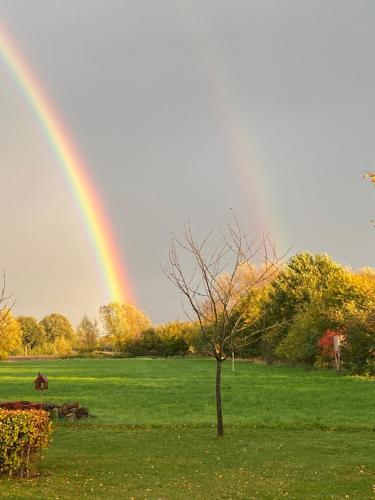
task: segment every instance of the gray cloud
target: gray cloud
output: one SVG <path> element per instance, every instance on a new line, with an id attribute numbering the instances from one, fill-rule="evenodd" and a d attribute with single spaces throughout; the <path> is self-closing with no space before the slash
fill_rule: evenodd
<path id="1" fill-rule="evenodd" d="M 0 0 L 0 15 L 55 102 L 87 163 L 105 202 L 130 271 L 140 306 L 157 322 L 183 316 L 176 293 L 160 272 L 160 262 L 166 258 L 170 231 L 179 231 L 188 218 L 199 232 L 229 218 L 229 207 L 235 208 L 244 226 L 259 229 L 267 220 L 276 237 L 288 246 L 295 239 L 294 252 L 303 249 L 330 253 L 335 258 L 353 266 L 374 265 L 375 234 L 369 220 L 374 216 L 374 193 L 361 177 L 362 171 L 374 165 L 375 70 L 372 63 L 374 4 L 368 1 L 185 1 L 87 1 Z M 40 315 L 59 310 L 77 322 L 84 313 L 94 314 L 107 297 L 93 251 L 71 190 L 35 119 L 4 66 L 0 65 L 0 107 L 1 186 L 6 186 L 0 200 L 3 217 L 0 261 L 7 271 L 9 286 L 17 297 L 17 312 Z M 263 206 L 254 201 L 254 191 L 259 191 Z"/>

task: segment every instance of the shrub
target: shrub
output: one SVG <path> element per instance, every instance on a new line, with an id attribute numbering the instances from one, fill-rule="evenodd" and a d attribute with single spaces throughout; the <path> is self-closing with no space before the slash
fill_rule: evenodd
<path id="1" fill-rule="evenodd" d="M 292 362 L 313 364 L 319 352 L 318 345 L 318 341 L 324 331 L 326 324 L 326 319 L 319 309 L 320 308 L 312 307 L 306 311 L 300 311 L 296 313 L 286 335 L 277 346 L 275 350 L 275 354 L 280 357 Z"/>
<path id="2" fill-rule="evenodd" d="M 127 355 L 134 356 L 175 356 L 188 354 L 189 348 L 189 344 L 185 336 L 185 325 L 177 322 L 175 323 L 170 323 L 153 328 L 150 328 L 144 331 L 135 338 L 129 341 L 124 344 L 124 351 Z"/>
<path id="3" fill-rule="evenodd" d="M 373 322 L 373 318 L 370 319 L 354 318 L 347 323 L 345 330 L 345 341 L 341 350 L 341 357 L 344 369 L 350 374 L 371 375 L 375 375 L 375 331 Z"/>
<path id="4" fill-rule="evenodd" d="M 318 354 L 314 363 L 315 368 L 324 369 L 331 368 L 336 366 L 335 358 L 334 339 L 338 334 L 341 339 L 342 344 L 344 336 L 346 330 L 342 328 L 340 329 L 327 329 L 317 342 L 317 345 L 319 349 L 319 354 Z"/>
<path id="5" fill-rule="evenodd" d="M 186 325 L 178 322 L 171 322 L 164 325 L 161 325 L 157 327 L 156 331 L 159 336 L 160 340 L 160 346 L 161 348 L 160 355 L 165 356 L 186 355 L 189 350 L 189 345 L 186 338 L 186 331 L 185 333 Z"/>
<path id="6" fill-rule="evenodd" d="M 162 349 L 160 337 L 154 328 L 150 328 L 141 333 L 140 335 L 133 339 L 125 343 L 124 348 L 125 354 L 136 357 L 137 356 L 159 356 Z"/>
<path id="7" fill-rule="evenodd" d="M 55 340 L 54 345 L 57 354 L 63 355 L 67 355 L 72 353 L 72 345 L 70 341 L 66 338 L 64 337 L 60 337 Z"/>
<path id="8" fill-rule="evenodd" d="M 47 447 L 51 431 L 51 422 L 50 424 L 48 413 L 43 410 L 32 410 L 28 411 L 10 410 L 4 410 L 0 409 L 0 473 L 8 472 L 10 476 L 14 473 L 18 474 L 22 477 L 29 474 L 29 469 L 30 459 L 40 447 Z"/>

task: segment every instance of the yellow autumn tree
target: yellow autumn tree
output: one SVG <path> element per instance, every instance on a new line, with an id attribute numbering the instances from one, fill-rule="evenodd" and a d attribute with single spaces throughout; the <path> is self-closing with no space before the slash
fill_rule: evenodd
<path id="1" fill-rule="evenodd" d="M 100 308 L 100 316 L 103 323 L 106 338 L 115 348 L 120 349 L 130 340 L 134 338 L 143 331 L 151 327 L 151 322 L 145 313 L 131 304 L 123 304 L 116 302 L 112 302 L 106 305 L 105 305 Z"/>
<path id="2" fill-rule="evenodd" d="M 10 354 L 16 354 L 21 350 L 22 344 L 21 327 L 17 320 L 13 316 L 8 308 L 3 308 L 0 312 L 0 359 L 4 359 Z"/>
<path id="3" fill-rule="evenodd" d="M 55 341 L 53 345 L 55 350 L 57 354 L 61 355 L 65 355 L 73 353 L 72 352 L 72 345 L 70 341 L 67 338 L 63 337 L 58 337 Z"/>

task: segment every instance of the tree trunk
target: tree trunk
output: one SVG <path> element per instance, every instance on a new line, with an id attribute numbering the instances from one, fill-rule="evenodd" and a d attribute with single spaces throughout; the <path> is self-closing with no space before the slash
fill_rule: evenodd
<path id="1" fill-rule="evenodd" d="M 222 437 L 224 433 L 223 422 L 222 410 L 221 393 L 221 367 L 222 361 L 218 359 L 216 361 L 216 398 L 217 420 L 217 433 L 219 437 Z"/>

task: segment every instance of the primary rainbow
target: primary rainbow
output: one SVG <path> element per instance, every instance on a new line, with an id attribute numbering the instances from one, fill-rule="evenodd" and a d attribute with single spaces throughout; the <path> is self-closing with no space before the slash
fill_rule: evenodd
<path id="1" fill-rule="evenodd" d="M 108 290 L 110 300 L 122 302 L 134 301 L 128 277 L 108 218 L 105 213 L 103 205 L 90 177 L 89 171 L 65 129 L 44 89 L 25 61 L 9 34 L 5 30 L 0 24 L 0 58 L 4 61 L 35 114 L 62 166 L 75 194 L 93 242 L 95 250 Z"/>

